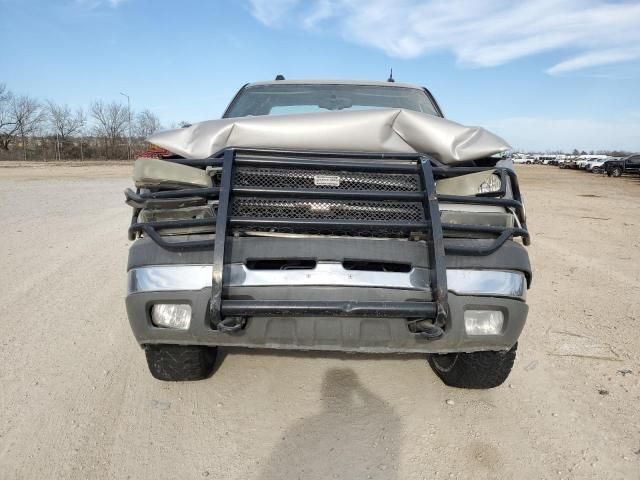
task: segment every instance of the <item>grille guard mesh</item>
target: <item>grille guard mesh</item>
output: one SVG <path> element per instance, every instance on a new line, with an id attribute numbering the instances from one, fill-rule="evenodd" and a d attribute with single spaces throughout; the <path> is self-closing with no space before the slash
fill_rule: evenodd
<path id="1" fill-rule="evenodd" d="M 253 197 L 247 198 L 236 198 L 232 200 L 232 215 L 239 217 L 275 218 L 294 219 L 313 219 L 344 220 L 420 222 L 425 220 L 424 211 L 420 203 L 414 203 L 379 201 L 364 201 L 342 200 L 329 201 L 325 200 L 279 199 L 268 199 Z"/>
<path id="2" fill-rule="evenodd" d="M 280 168 L 259 168 L 237 167 L 234 173 L 234 186 L 277 188 L 310 188 L 322 190 L 393 191 L 420 191 L 420 183 L 417 175 L 393 174 L 387 174 L 371 172 L 358 172 L 323 170 L 312 171 L 307 169 L 293 168 L 284 169 Z M 338 185 L 321 184 L 318 180 L 322 177 L 329 177 L 336 178 Z"/>

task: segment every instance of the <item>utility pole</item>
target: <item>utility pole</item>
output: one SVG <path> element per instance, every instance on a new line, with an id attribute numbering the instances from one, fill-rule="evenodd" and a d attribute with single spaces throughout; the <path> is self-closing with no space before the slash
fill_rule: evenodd
<path id="1" fill-rule="evenodd" d="M 78 113 L 79 126 L 80 142 L 80 149 L 81 161 L 84 161 L 83 151 L 84 129 L 86 122 L 86 118 L 83 110 L 79 110 Z"/>
<path id="2" fill-rule="evenodd" d="M 121 92 L 119 93 L 127 98 L 128 114 L 128 160 L 131 160 L 132 156 L 131 145 L 132 130 L 131 119 L 130 96 L 126 94 Z"/>

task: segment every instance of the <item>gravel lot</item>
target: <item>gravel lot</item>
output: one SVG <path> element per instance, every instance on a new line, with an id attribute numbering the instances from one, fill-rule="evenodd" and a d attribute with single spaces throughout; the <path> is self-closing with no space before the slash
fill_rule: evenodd
<path id="1" fill-rule="evenodd" d="M 215 376 L 203 382 L 170 384 L 153 380 L 129 328 L 123 303 L 127 246 L 126 229 L 130 216 L 121 192 L 129 183 L 129 166 L 15 167 L 0 166 L 0 249 L 2 253 L 0 294 L 0 479 L 64 478 L 303 479 L 576 478 L 640 478 L 640 183 L 638 178 L 612 178 L 542 166 L 522 166 L 519 170 L 525 195 L 533 241 L 530 251 L 535 272 L 529 299 L 531 309 L 510 383 L 488 392 L 448 389 L 434 376 L 422 356 L 367 356 L 225 350 Z"/>

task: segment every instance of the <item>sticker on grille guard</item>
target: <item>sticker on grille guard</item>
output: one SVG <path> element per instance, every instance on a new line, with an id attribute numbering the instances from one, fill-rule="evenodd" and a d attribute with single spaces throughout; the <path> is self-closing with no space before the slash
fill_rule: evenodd
<path id="1" fill-rule="evenodd" d="M 333 175 L 314 175 L 313 179 L 316 186 L 323 186 L 340 187 L 340 177 Z"/>

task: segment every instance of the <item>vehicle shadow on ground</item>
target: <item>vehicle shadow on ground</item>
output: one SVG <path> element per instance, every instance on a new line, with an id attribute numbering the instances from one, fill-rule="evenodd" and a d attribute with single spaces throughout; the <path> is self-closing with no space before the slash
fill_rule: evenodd
<path id="1" fill-rule="evenodd" d="M 393 480 L 397 478 L 401 425 L 400 417 L 390 405 L 362 385 L 354 371 L 349 368 L 333 368 L 325 374 L 321 388 L 322 410 L 313 416 L 299 420 L 287 430 L 256 478 L 262 480 L 285 479 L 381 478 Z"/>

